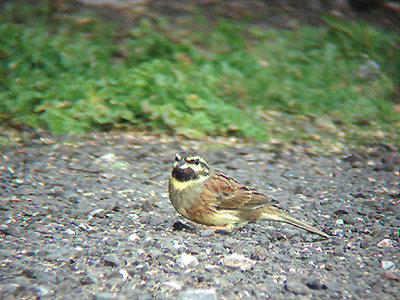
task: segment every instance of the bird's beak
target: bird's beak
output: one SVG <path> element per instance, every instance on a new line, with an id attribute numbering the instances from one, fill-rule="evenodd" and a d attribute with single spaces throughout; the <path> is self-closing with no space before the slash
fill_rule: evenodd
<path id="1" fill-rule="evenodd" d="M 187 163 L 186 165 L 186 161 L 183 159 L 181 159 L 178 164 L 177 167 L 181 169 L 185 169 L 189 167 Z"/>

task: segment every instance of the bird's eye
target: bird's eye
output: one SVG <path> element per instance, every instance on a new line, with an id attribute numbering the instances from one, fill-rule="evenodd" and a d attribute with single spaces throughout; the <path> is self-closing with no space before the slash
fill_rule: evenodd
<path id="1" fill-rule="evenodd" d="M 175 156 L 175 160 L 173 161 L 179 161 L 180 160 L 178 156 Z"/>
<path id="2" fill-rule="evenodd" d="M 199 165 L 200 163 L 200 162 L 197 158 L 194 162 L 195 165 Z"/>

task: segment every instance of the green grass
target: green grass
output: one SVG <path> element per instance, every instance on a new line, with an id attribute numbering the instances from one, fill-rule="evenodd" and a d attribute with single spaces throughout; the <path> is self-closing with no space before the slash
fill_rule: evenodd
<path id="1" fill-rule="evenodd" d="M 326 17 L 327 26 L 313 28 L 305 26 L 296 31 L 276 30 L 265 30 L 260 27 L 222 20 L 206 30 L 185 30 L 164 19 L 154 23 L 144 19 L 136 27 L 123 29 L 115 23 L 103 21 L 93 13 L 58 15 L 49 20 L 44 5 L 32 6 L 10 2 L 1 12 L 0 39 L 0 122 L 48 128 L 52 133 L 81 132 L 133 126 L 137 128 L 156 131 L 167 131 L 192 137 L 201 137 L 207 135 L 233 135 L 262 140 L 274 139 L 307 141 L 311 143 L 344 143 L 361 139 L 382 138 L 399 144 L 400 111 L 394 100 L 395 89 L 400 83 L 400 39 L 398 35 L 364 24 L 352 24 Z M 360 71 L 364 66 L 369 66 L 365 75 Z"/>

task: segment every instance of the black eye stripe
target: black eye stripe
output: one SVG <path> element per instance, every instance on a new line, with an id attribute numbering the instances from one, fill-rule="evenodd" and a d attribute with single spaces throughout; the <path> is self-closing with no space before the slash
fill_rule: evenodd
<path id="1" fill-rule="evenodd" d="M 190 159 L 186 161 L 189 163 L 193 163 L 191 164 L 199 165 L 201 163 L 199 159 Z"/>

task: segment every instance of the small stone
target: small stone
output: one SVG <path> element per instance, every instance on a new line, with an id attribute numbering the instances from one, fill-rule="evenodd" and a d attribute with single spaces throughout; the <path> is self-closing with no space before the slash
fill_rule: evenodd
<path id="1" fill-rule="evenodd" d="M 316 280 L 312 280 L 306 283 L 306 286 L 311 289 L 316 290 L 324 290 L 328 289 L 328 287 L 318 279 L 314 279 Z"/>
<path id="2" fill-rule="evenodd" d="M 176 262 L 181 268 L 191 268 L 196 266 L 200 264 L 199 263 L 196 257 L 188 254 L 186 253 L 182 253 L 178 258 Z"/>
<path id="3" fill-rule="evenodd" d="M 120 263 L 120 262 L 117 256 L 112 254 L 104 258 L 104 262 L 106 266 L 115 267 L 117 267 Z"/>
<path id="4" fill-rule="evenodd" d="M 181 290 L 182 288 L 182 284 L 174 280 L 170 281 L 168 281 L 163 283 L 164 285 L 169 287 L 174 290 Z"/>
<path id="5" fill-rule="evenodd" d="M 37 276 L 37 270 L 35 269 L 26 269 L 22 270 L 22 275 L 23 275 L 28 278 L 33 279 L 35 279 Z"/>
<path id="6" fill-rule="evenodd" d="M 296 295 L 308 295 L 309 293 L 309 291 L 302 283 L 298 282 L 287 282 L 284 286 L 285 290 L 292 293 Z"/>
<path id="7" fill-rule="evenodd" d="M 163 252 L 157 249 L 149 249 L 148 252 L 150 257 L 157 259 L 163 255 Z"/>
<path id="8" fill-rule="evenodd" d="M 339 246 L 337 247 L 333 250 L 333 254 L 336 256 L 341 256 L 341 257 L 345 256 L 345 255 L 344 251 L 342 247 Z"/>
<path id="9" fill-rule="evenodd" d="M 117 295 L 113 293 L 105 292 L 96 292 L 98 293 L 94 293 L 93 296 L 94 299 L 104 300 L 113 299 L 118 299 Z"/>
<path id="10" fill-rule="evenodd" d="M 173 224 L 173 230 L 175 231 L 190 230 L 191 228 L 187 225 L 179 221 L 178 221 Z"/>
<path id="11" fill-rule="evenodd" d="M 258 245 L 257 245 L 254 250 L 254 252 L 251 257 L 251 259 L 260 260 L 265 260 L 267 258 L 268 254 L 267 250 L 265 248 Z"/>
<path id="12" fill-rule="evenodd" d="M 127 238 L 131 241 L 136 241 L 140 239 L 140 237 L 135 233 L 133 233 Z"/>
<path id="13" fill-rule="evenodd" d="M 173 245 L 173 249 L 180 251 L 182 251 L 179 253 L 182 253 L 188 249 L 184 244 L 179 242 L 175 240 Z"/>
<path id="14" fill-rule="evenodd" d="M 122 276 L 122 277 L 124 281 L 130 277 L 130 275 L 126 269 L 122 269 L 117 272 Z"/>
<path id="15" fill-rule="evenodd" d="M 104 210 L 100 208 L 95 210 L 94 210 L 88 214 L 88 220 L 92 220 L 93 219 L 95 215 L 99 214 L 104 211 Z"/>
<path id="16" fill-rule="evenodd" d="M 385 239 L 381 241 L 376 245 L 379 247 L 383 248 L 387 247 L 391 247 L 393 244 L 392 240 L 390 239 Z"/>
<path id="17" fill-rule="evenodd" d="M 215 234 L 215 230 L 211 229 L 204 229 L 206 230 L 202 230 L 200 233 L 200 236 L 203 237 L 209 237 L 214 235 Z"/>
<path id="18" fill-rule="evenodd" d="M 238 240 L 231 238 L 229 238 L 225 240 L 224 243 L 224 247 L 227 248 L 233 248 L 237 246 L 238 244 Z"/>
<path id="19" fill-rule="evenodd" d="M 96 228 L 95 228 L 92 226 L 86 223 L 82 223 L 78 225 L 79 228 L 85 231 L 90 232 L 96 232 Z"/>
<path id="20" fill-rule="evenodd" d="M 198 289 L 194 290 L 190 289 L 192 290 L 187 290 L 183 292 L 179 298 L 183 300 L 216 300 L 217 298 L 217 294 L 215 290 L 213 289 Z"/>
<path id="21" fill-rule="evenodd" d="M 331 271 L 335 269 L 334 268 L 331 264 L 325 264 L 325 268 L 327 271 Z"/>
<path id="22" fill-rule="evenodd" d="M 395 268 L 395 264 L 391 261 L 382 261 L 381 264 L 383 269 L 387 271 L 390 271 L 388 270 L 393 271 Z"/>
<path id="23" fill-rule="evenodd" d="M 215 242 L 213 245 L 212 251 L 213 249 L 214 254 L 218 255 L 223 253 L 225 252 L 225 248 L 224 248 L 222 243 Z"/>
<path id="24" fill-rule="evenodd" d="M 217 266 L 209 264 L 205 264 L 207 265 L 204 265 L 204 270 L 210 272 L 216 269 L 217 268 L 218 268 Z"/>
<path id="25" fill-rule="evenodd" d="M 343 225 L 344 225 L 344 223 L 343 219 L 337 219 L 335 223 L 337 224 L 335 225 L 340 225 L 338 226 Z"/>
<path id="26" fill-rule="evenodd" d="M 368 197 L 368 195 L 364 193 L 358 192 L 360 193 L 351 194 L 354 198 L 358 198 L 367 199 Z"/>
<path id="27" fill-rule="evenodd" d="M 75 233 L 76 232 L 71 229 L 68 229 L 64 232 L 69 235 L 74 235 Z"/>
<path id="28" fill-rule="evenodd" d="M 231 268 L 239 268 L 244 271 L 251 269 L 252 267 L 255 263 L 255 261 L 245 257 L 245 256 L 234 253 L 233 254 L 225 256 L 221 261 L 223 265 L 224 265 Z"/>
<path id="29" fill-rule="evenodd" d="M 97 158 L 94 162 L 97 164 L 105 163 L 109 163 L 109 164 L 113 163 L 117 160 L 117 156 L 113 153 L 107 153 L 109 154 L 104 154 L 104 155 Z"/>
<path id="30" fill-rule="evenodd" d="M 341 217 L 342 221 L 343 219 L 344 224 L 349 224 L 351 225 L 355 223 L 355 218 L 353 216 L 349 215 L 344 215 L 342 216 Z"/>
<path id="31" fill-rule="evenodd" d="M 362 168 L 364 166 L 362 162 L 356 161 L 354 162 L 352 162 L 351 165 L 353 168 Z"/>
<path id="32" fill-rule="evenodd" d="M 40 296 L 44 296 L 50 293 L 49 289 L 43 286 L 39 285 L 35 285 L 34 287 L 33 285 L 33 290 L 35 290 Z"/>
<path id="33" fill-rule="evenodd" d="M 97 283 L 97 277 L 92 274 L 89 273 L 85 275 L 80 279 L 80 283 L 83 285 L 88 285 Z"/>

